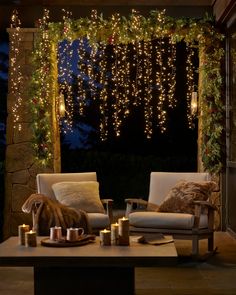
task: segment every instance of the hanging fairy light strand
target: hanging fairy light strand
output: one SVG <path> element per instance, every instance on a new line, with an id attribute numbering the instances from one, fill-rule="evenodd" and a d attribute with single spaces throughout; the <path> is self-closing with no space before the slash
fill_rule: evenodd
<path id="1" fill-rule="evenodd" d="M 120 136 L 120 130 L 122 122 L 122 104 L 123 94 L 121 90 L 123 79 L 124 74 L 124 70 L 122 66 L 123 64 L 123 58 L 125 58 L 125 56 L 123 52 L 123 47 L 119 44 L 115 44 L 113 47 L 113 52 L 111 56 L 111 57 L 113 61 L 111 66 L 111 70 L 113 86 L 111 91 L 112 99 L 112 107 L 113 111 L 112 118 L 112 122 L 113 126 L 116 136 Z M 113 32 L 109 40 L 110 45 L 113 45 L 114 42 L 116 29 L 120 21 L 120 14 L 116 14 L 112 16 L 112 32 Z"/>
<path id="2" fill-rule="evenodd" d="M 98 71 L 97 68 L 98 48 L 98 44 L 97 42 L 89 43 L 89 40 L 94 37 L 93 36 L 95 30 L 92 28 L 96 28 L 97 24 L 98 18 L 97 10 L 92 10 L 91 15 L 91 27 L 90 25 L 89 31 L 87 35 L 88 44 L 84 42 L 84 55 L 86 52 L 87 59 L 87 65 L 86 63 L 87 69 L 87 78 L 88 88 L 89 94 L 91 98 L 95 99 L 97 94 Z"/>
<path id="3" fill-rule="evenodd" d="M 191 109 L 191 104 L 192 94 L 194 91 L 194 74 L 195 70 L 193 61 L 194 55 L 194 49 L 190 44 L 186 44 L 186 52 L 187 56 L 186 63 L 186 71 L 187 89 L 186 95 L 187 107 L 187 115 L 188 123 L 190 128 L 193 128 L 193 115 Z"/>
<path id="4" fill-rule="evenodd" d="M 156 65 L 158 65 L 158 69 L 156 71 L 156 83 L 158 91 L 159 91 L 157 103 L 157 114 L 159 127 L 162 133 L 166 130 L 165 121 L 166 123 L 166 111 L 164 108 L 164 104 L 166 96 L 165 93 L 165 88 L 164 84 L 166 80 L 165 72 L 165 68 L 163 60 L 165 52 L 164 46 L 164 42 L 163 38 L 159 38 L 157 41 L 155 48 L 156 58 Z"/>
<path id="5" fill-rule="evenodd" d="M 73 76 L 72 64 L 73 48 L 73 39 L 71 33 L 71 19 L 72 13 L 63 9 L 62 10 L 63 14 L 64 12 L 63 19 L 63 30 L 64 44 L 64 48 L 62 54 L 64 57 L 64 63 L 62 71 L 62 75 L 64 76 L 63 80 L 63 84 L 62 88 L 66 99 L 66 116 L 64 120 L 64 121 L 66 128 L 63 129 L 64 133 L 67 133 L 67 131 L 72 131 L 73 119 L 73 113 L 74 109 L 73 96 L 72 86 Z"/>
<path id="6" fill-rule="evenodd" d="M 133 55 L 132 65 L 134 70 L 135 70 L 135 80 L 133 84 L 132 82 L 132 89 L 133 105 L 137 106 L 141 104 L 142 100 L 141 98 L 142 88 L 142 81 L 143 77 L 142 66 L 142 53 L 143 55 L 142 44 L 139 38 L 139 34 L 141 26 L 141 17 L 139 13 L 135 10 L 133 9 L 132 11 L 131 26 L 134 33 L 134 40 L 132 40 L 133 50 L 134 54 Z"/>
<path id="7" fill-rule="evenodd" d="M 10 74 L 10 84 L 11 88 L 10 90 L 15 99 L 15 103 L 13 107 L 12 106 L 13 122 L 13 127 L 18 128 L 19 132 L 22 128 L 21 124 L 19 123 L 20 119 L 20 114 L 19 110 L 22 104 L 22 90 L 21 92 L 22 87 L 21 86 L 23 81 L 23 77 L 19 60 L 20 44 L 21 40 L 20 33 L 20 29 L 21 23 L 18 15 L 18 11 L 14 9 L 11 19 L 11 26 L 14 30 L 11 37 L 11 46 L 10 65 L 11 69 Z"/>
<path id="8" fill-rule="evenodd" d="M 114 50 L 115 58 L 114 63 L 112 66 L 112 70 L 114 86 L 112 91 L 113 101 L 112 108 L 114 109 L 113 116 L 113 124 L 116 136 L 120 136 L 121 126 L 125 118 L 129 115 L 130 89 L 130 63 L 127 57 L 128 51 L 128 45 L 115 45 Z"/>
<path id="9" fill-rule="evenodd" d="M 176 106 L 177 100 L 175 95 L 176 77 L 176 43 L 170 38 L 168 38 L 167 41 L 167 55 L 168 53 L 167 62 L 167 96 L 168 106 L 169 108 L 173 108 Z"/>
<path id="10" fill-rule="evenodd" d="M 77 99 L 79 106 L 79 114 L 82 115 L 84 114 L 84 110 L 86 103 L 86 97 L 87 99 L 86 92 L 86 88 L 84 84 L 85 84 L 87 80 L 86 78 L 88 74 L 88 68 L 86 54 L 86 49 L 85 40 L 83 39 L 79 39 L 78 42 L 78 47 L 77 52 L 78 50 L 78 54 L 77 73 Z"/>
<path id="11" fill-rule="evenodd" d="M 108 112 L 109 114 L 108 107 L 108 88 L 109 82 L 108 84 L 107 68 L 107 64 L 108 62 L 106 58 L 105 52 L 106 46 L 102 44 L 101 43 L 100 50 L 99 48 L 101 57 L 99 62 L 100 76 L 99 82 L 102 88 L 99 92 L 99 99 L 100 103 L 99 107 L 101 116 L 99 130 L 100 128 L 100 137 L 102 141 L 106 140 L 108 135 Z"/>
<path id="12" fill-rule="evenodd" d="M 151 42 L 144 42 L 143 47 L 143 62 L 144 66 L 143 75 L 144 91 L 143 95 L 144 101 L 144 117 L 145 123 L 144 132 L 147 138 L 150 139 L 152 135 L 153 130 L 152 125 L 153 111 L 153 107 L 151 103 L 152 101 L 152 80 L 151 75 L 152 71 L 151 56 L 152 46 Z"/>

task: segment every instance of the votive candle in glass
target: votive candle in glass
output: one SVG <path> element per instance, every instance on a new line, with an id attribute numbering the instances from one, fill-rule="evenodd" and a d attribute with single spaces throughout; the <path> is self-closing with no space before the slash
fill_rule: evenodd
<path id="1" fill-rule="evenodd" d="M 111 231 L 106 229 L 102 230 L 100 232 L 100 245 L 103 246 L 110 246 L 111 244 Z"/>
<path id="2" fill-rule="evenodd" d="M 18 230 L 19 244 L 21 245 L 25 245 L 25 233 L 29 231 L 29 225 L 23 224 L 24 225 L 20 225 L 18 226 Z"/>
<path id="3" fill-rule="evenodd" d="M 36 232 L 31 230 L 30 231 L 25 233 L 25 246 L 28 247 L 36 247 L 37 245 L 37 239 Z"/>

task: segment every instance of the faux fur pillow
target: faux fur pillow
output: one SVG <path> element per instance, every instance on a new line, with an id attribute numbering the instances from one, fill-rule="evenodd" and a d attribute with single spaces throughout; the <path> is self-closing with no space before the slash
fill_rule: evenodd
<path id="1" fill-rule="evenodd" d="M 176 184 L 169 192 L 161 204 L 158 211 L 161 212 L 189 213 L 194 215 L 194 201 L 207 201 L 210 196 L 212 192 L 216 187 L 216 183 L 212 181 L 193 182 L 181 181 Z"/>
<path id="2" fill-rule="evenodd" d="M 99 183 L 95 181 L 85 181 L 81 182 L 62 182 L 53 184 L 52 187 L 57 200 L 64 205 L 68 206 L 75 209 L 83 210 L 88 213 L 104 213 L 105 211 L 100 199 L 99 194 Z"/>

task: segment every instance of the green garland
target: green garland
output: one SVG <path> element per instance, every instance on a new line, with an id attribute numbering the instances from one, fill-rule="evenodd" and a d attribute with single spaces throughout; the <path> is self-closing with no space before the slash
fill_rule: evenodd
<path id="1" fill-rule="evenodd" d="M 32 99 L 31 104 L 34 121 L 33 127 L 34 131 L 34 146 L 37 159 L 44 165 L 51 161 L 53 156 L 51 140 L 51 136 L 52 117 L 50 113 L 51 107 L 51 98 L 56 95 L 50 87 L 45 91 L 45 85 L 50 85 L 53 81 L 57 80 L 53 70 L 57 60 L 50 59 L 53 46 L 62 40 L 67 39 L 71 41 L 78 38 L 87 37 L 91 45 L 97 47 L 98 43 L 109 44 L 128 43 L 140 40 L 149 40 L 154 38 L 167 37 L 171 37 L 173 41 L 178 42 L 182 40 L 199 48 L 200 58 L 204 61 L 198 70 L 202 77 L 202 81 L 200 81 L 202 88 L 200 100 L 201 102 L 199 115 L 202 122 L 202 131 L 203 135 L 201 149 L 203 165 L 205 170 L 214 173 L 219 173 L 223 167 L 224 151 L 224 137 L 223 139 L 224 125 L 223 121 L 225 114 L 222 92 L 221 64 L 223 59 L 224 53 L 222 46 L 223 35 L 218 32 L 214 25 L 212 20 L 207 17 L 203 19 L 198 19 L 186 18 L 176 19 L 165 15 L 165 11 L 151 11 L 149 17 L 144 17 L 133 10 L 128 18 L 121 17 L 117 14 L 108 19 L 104 19 L 102 15 L 97 16 L 96 11 L 92 12 L 91 18 L 82 18 L 75 20 L 66 15 L 63 22 L 53 23 L 48 22 L 48 11 L 45 10 L 45 14 L 43 20 L 40 24 L 38 38 L 33 55 L 34 70 L 31 83 L 31 95 Z"/>

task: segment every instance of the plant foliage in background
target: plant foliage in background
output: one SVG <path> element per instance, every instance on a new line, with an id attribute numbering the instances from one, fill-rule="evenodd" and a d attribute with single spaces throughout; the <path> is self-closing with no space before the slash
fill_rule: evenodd
<path id="1" fill-rule="evenodd" d="M 58 95 L 58 86 L 54 84 L 57 79 L 55 68 L 57 64 L 57 45 L 64 40 L 71 42 L 77 39 L 87 38 L 91 47 L 95 50 L 109 44 L 115 46 L 133 44 L 142 41 L 148 42 L 151 40 L 169 38 L 172 44 L 177 42 L 184 41 L 191 47 L 197 47 L 199 52 L 199 83 L 198 87 L 199 105 L 199 117 L 202 129 L 201 152 L 204 169 L 212 173 L 219 173 L 223 167 L 224 151 L 224 142 L 223 137 L 224 127 L 224 100 L 222 96 L 222 85 L 221 66 L 224 54 L 222 47 L 223 35 L 218 32 L 212 20 L 207 17 L 203 19 L 182 18 L 176 19 L 165 15 L 165 11 L 151 11 L 149 16 L 145 17 L 133 10 L 128 18 L 116 14 L 107 19 L 93 11 L 90 18 L 73 19 L 70 13 L 64 12 L 63 21 L 57 23 L 49 22 L 49 11 L 45 10 L 44 16 L 39 22 L 39 31 L 35 49 L 32 55 L 34 68 L 30 89 L 32 98 L 31 105 L 34 116 L 34 146 L 37 159 L 46 166 L 52 159 L 52 110 L 56 108 L 52 104 L 52 98 Z M 107 96 L 104 95 L 103 107 L 107 102 Z M 101 113 L 105 111 L 102 107 Z"/>

